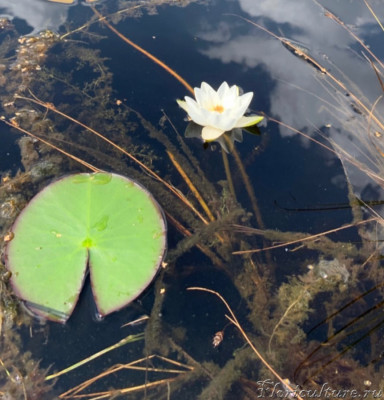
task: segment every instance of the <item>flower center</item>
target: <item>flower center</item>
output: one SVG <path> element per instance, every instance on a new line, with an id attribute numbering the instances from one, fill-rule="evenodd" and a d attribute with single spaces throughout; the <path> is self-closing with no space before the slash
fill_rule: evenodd
<path id="1" fill-rule="evenodd" d="M 223 106 L 219 104 L 219 105 L 214 106 L 212 109 L 212 111 L 215 111 L 219 113 L 223 113 L 224 109 L 224 107 Z"/>

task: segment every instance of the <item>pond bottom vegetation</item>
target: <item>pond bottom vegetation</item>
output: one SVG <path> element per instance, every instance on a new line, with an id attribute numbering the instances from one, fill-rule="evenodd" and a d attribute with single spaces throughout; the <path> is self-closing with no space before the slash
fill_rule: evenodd
<path id="1" fill-rule="evenodd" d="M 383 219 L 367 206 L 369 217 L 356 199 L 349 181 L 351 220 L 332 230 L 314 233 L 267 228 L 258 203 L 258 188 L 247 174 L 247 163 L 255 154 L 241 157 L 234 146 L 228 153 L 218 147 L 215 161 L 223 164 L 221 177 L 212 172 L 212 161 L 199 155 L 176 128 L 175 121 L 164 111 L 157 124 L 122 99 L 114 86 L 110 64 L 98 46 L 111 31 L 97 29 L 102 23 L 99 13 L 115 26 L 141 13 L 152 12 L 168 2 L 158 0 L 147 5 L 141 2 L 114 2 L 116 9 L 111 15 L 101 4 L 97 13 L 90 12 L 83 25 L 67 27 L 68 31 L 60 35 L 47 31 L 34 36 L 20 37 L 12 22 L 4 23 L 0 35 L 1 127 L 15 135 L 20 151 L 20 169 L 1 171 L 0 216 L 2 263 L 0 267 L 0 326 L 1 330 L 0 395 L 5 399 L 174 399 L 182 398 L 203 400 L 275 398 L 308 398 L 308 393 L 319 393 L 318 398 L 327 398 L 330 390 L 354 390 L 370 399 L 384 389 L 383 338 L 384 274 L 379 238 Z M 124 328 L 117 324 L 114 330 L 120 339 L 61 369 L 54 364 L 48 367 L 38 352 L 51 340 L 52 322 L 38 321 L 26 312 L 24 304 L 15 295 L 10 285 L 11 273 L 5 267 L 6 248 L 13 242 L 13 222 L 34 196 L 53 181 L 67 174 L 87 174 L 108 171 L 131 178 L 147 188 L 163 209 L 169 228 L 169 246 L 165 261 L 144 299 L 129 305 L 127 309 L 139 309 L 144 317 L 138 321 L 127 317 Z M 354 160 L 328 142 L 321 147 L 339 156 L 345 164 Z M 356 167 L 383 186 L 377 172 L 355 162 Z M 31 352 L 24 349 L 29 337 L 42 342 Z M 373 109 L 366 105 L 361 118 L 372 124 Z M 78 333 L 85 344 L 90 333 L 83 330 Z M 323 70 L 324 78 L 336 84 L 329 72 Z M 113 314 L 99 323 L 106 324 L 114 318 Z M 176 5 L 185 6 L 193 1 L 183 1 Z M 351 90 L 345 86 L 338 86 L 339 91 Z M 76 374 L 83 370 L 80 383 Z M 65 62 L 72 68 L 61 69 Z"/>

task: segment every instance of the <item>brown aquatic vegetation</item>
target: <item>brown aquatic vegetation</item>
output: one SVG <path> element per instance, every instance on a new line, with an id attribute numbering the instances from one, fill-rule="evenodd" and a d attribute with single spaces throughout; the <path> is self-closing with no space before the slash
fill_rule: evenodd
<path id="1" fill-rule="evenodd" d="M 223 158 L 227 178 L 221 187 L 207 176 L 206 170 L 166 116 L 157 127 L 121 100 L 115 100 L 112 88 L 112 74 L 100 52 L 87 47 L 83 42 L 90 37 L 100 40 L 91 30 L 93 24 L 104 19 L 101 14 L 97 18 L 62 35 L 19 42 L 19 53 L 14 57 L 20 68 L 0 69 L 7 83 L 6 94 L 2 95 L 4 122 L 31 137 L 19 140 L 24 170 L 14 176 L 5 173 L 0 191 L 2 236 L 5 240 L 13 220 L 33 194 L 53 178 L 65 173 L 83 170 L 112 170 L 129 175 L 145 184 L 159 200 L 165 211 L 169 222 L 180 234 L 174 247 L 169 250 L 168 267 L 162 270 L 155 284 L 155 299 L 145 331 L 145 353 L 162 357 L 173 364 L 180 363 L 185 369 L 177 375 L 144 383 L 135 387 L 88 394 L 104 398 L 136 392 L 158 399 L 183 395 L 183 390 L 197 383 L 201 389 L 195 396 L 200 399 L 227 398 L 234 386 L 251 398 L 257 398 L 257 381 L 278 373 L 281 384 L 289 390 L 299 383 L 306 388 L 318 388 L 322 381 L 340 387 L 368 381 L 379 387 L 380 366 L 376 372 L 372 363 L 367 369 L 350 354 L 360 340 L 369 339 L 371 346 L 371 360 L 375 360 L 379 335 L 383 272 L 380 268 L 377 249 L 361 229 L 362 245 L 336 242 L 327 236 L 335 232 L 325 232 L 313 235 L 264 229 L 251 184 L 246 185 L 252 202 L 252 216 L 237 201 L 231 177 L 233 170 L 227 165 L 234 160 L 240 171 L 239 175 L 247 182 L 246 172 L 235 151 L 227 160 Z M 229 278 L 241 301 L 241 323 L 231 314 L 230 319 L 251 348 L 237 348 L 221 367 L 212 361 L 197 361 L 187 344 L 188 332 L 183 333 L 162 317 L 162 312 L 173 282 L 183 274 L 190 274 L 183 257 L 195 247 L 203 254 L 206 268 L 218 269 Z M 272 252 L 285 247 L 293 257 L 305 250 L 305 260 L 295 259 L 299 273 L 286 273 L 284 282 L 277 281 L 272 261 L 263 255 L 267 247 Z M 4 336 L 17 318 L 17 300 L 12 298 L 5 275 L 2 281 L 1 304 L 3 335 L 16 349 L 19 344 L 16 339 Z M 326 339 L 309 341 L 306 328 L 318 297 L 326 299 L 320 307 L 321 314 L 328 315 L 316 329 L 327 329 Z M 328 143 L 326 149 L 353 163 L 381 185 L 383 179 L 377 172 L 353 159 L 332 143 Z M 135 366 L 152 373 L 155 367 L 128 361 L 99 374 L 82 385 L 82 389 L 112 373 Z M 12 357 L 17 362 L 17 354 L 7 354 L 2 359 L 6 368 L 3 392 L 13 383 Z M 43 391 L 43 372 L 28 364 L 24 377 L 31 376 L 36 387 L 34 394 Z M 79 81 L 73 72 L 59 72 L 63 60 L 76 63 L 76 72 L 84 76 L 89 76 L 89 80 Z M 341 229 L 381 223 L 377 214 L 369 221 L 361 221 L 356 213 L 356 220 Z M 61 90 L 74 100 L 71 104 L 55 104 L 54 90 Z M 379 124 L 379 118 L 374 115 L 374 108 L 358 103 L 371 123 Z M 342 91 L 346 86 L 330 74 L 321 64 L 318 68 Z M 218 327 L 224 331 L 219 350 L 230 343 L 230 328 Z M 307 54 L 286 40 L 298 56 L 315 63 Z M 343 311 L 348 313 L 358 304 L 358 318 L 348 320 Z M 125 8 L 111 17 L 113 23 L 126 18 Z M 371 311 L 367 297 L 372 292 L 379 299 Z M 62 58 L 50 58 L 50 50 L 53 45 Z M 162 155 L 154 152 L 151 143 L 161 144 Z M 2 46 L 9 48 L 18 41 L 14 37 Z M 26 57 L 31 57 L 33 67 L 25 69 Z M 134 3 L 129 12 L 137 12 L 142 6 Z M 23 397 L 27 385 L 17 386 Z M 62 397 L 78 394 L 78 387 Z M 209 347 L 213 336 L 217 330 L 206 337 Z M 144 131 L 148 136 L 148 144 L 141 140 Z M 370 283 L 376 289 L 366 295 Z M 256 236 L 260 236 L 267 242 L 265 246 Z M 160 372 L 167 373 L 168 369 L 162 366 Z M 202 288 L 220 296 L 215 290 Z M 255 220 L 258 224 L 257 229 L 251 226 Z M 69 40 L 72 35 L 80 41 Z M 160 174 L 166 167 L 167 175 Z M 265 367 L 258 360 L 263 358 Z"/>
<path id="2" fill-rule="evenodd" d="M 39 363 L 34 360 L 29 352 L 20 352 L 21 342 L 21 338 L 16 332 L 8 330 L 7 332 L 3 332 L 1 336 L 1 347 L 2 349 L 0 361 L 0 394 L 2 399 L 45 400 L 52 400 L 56 398 L 52 392 L 53 383 L 46 383 L 45 378 L 48 371 L 40 368 Z"/>

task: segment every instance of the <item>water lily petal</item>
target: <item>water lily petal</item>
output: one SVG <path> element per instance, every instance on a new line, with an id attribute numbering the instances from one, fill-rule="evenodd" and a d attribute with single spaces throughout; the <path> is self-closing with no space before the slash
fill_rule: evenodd
<path id="1" fill-rule="evenodd" d="M 233 141 L 242 142 L 243 140 L 243 134 L 241 129 L 237 128 L 236 128 L 232 130 L 230 134 L 231 139 L 233 139 Z"/>
<path id="2" fill-rule="evenodd" d="M 232 131 L 228 132 L 226 132 L 218 138 L 216 140 L 217 143 L 219 143 L 223 150 L 227 153 L 231 152 L 233 150 L 235 141 L 242 142 L 243 138 L 242 130 L 240 129 L 233 129 Z"/>
<path id="3" fill-rule="evenodd" d="M 253 116 L 242 117 L 237 121 L 235 126 L 236 128 L 240 128 L 252 126 L 257 124 L 263 120 L 264 118 L 263 116 L 255 115 L 251 115 Z"/>
<path id="4" fill-rule="evenodd" d="M 210 123 L 209 125 L 214 127 L 225 131 L 229 131 L 234 128 L 239 118 L 237 114 L 234 116 L 230 113 L 226 113 L 225 115 L 216 113 L 216 115 L 213 114 L 210 119 Z"/>
<path id="5" fill-rule="evenodd" d="M 253 92 L 249 92 L 244 94 L 243 95 L 238 97 L 238 107 L 237 109 L 240 114 L 240 116 L 243 115 L 249 106 L 252 100 L 253 96 Z M 241 110 L 241 114 L 240 112 Z"/>
<path id="6" fill-rule="evenodd" d="M 235 120 L 234 121 L 232 117 L 228 124 L 228 118 L 223 117 L 223 115 L 214 111 L 209 110 L 205 109 L 201 109 L 199 110 L 200 114 L 200 122 L 199 124 L 203 126 L 211 126 L 217 128 L 217 129 L 226 130 L 229 125 L 230 124 L 234 125 L 237 121 L 237 119 Z"/>
<path id="7" fill-rule="evenodd" d="M 185 101 L 177 100 L 179 106 L 185 110 L 190 118 L 196 126 L 189 127 L 188 135 L 196 136 L 200 133 L 200 137 L 205 141 L 218 141 L 227 152 L 228 148 L 224 145 L 224 133 L 228 136 L 229 142 L 242 141 L 242 133 L 240 128 L 247 127 L 255 125 L 261 121 L 264 117 L 255 115 L 247 117 L 243 117 L 252 100 L 253 96 L 253 91 L 240 95 L 240 89 L 237 85 L 229 86 L 227 82 L 223 82 L 216 92 L 207 82 L 202 82 L 200 87 L 194 87 L 195 99 L 186 96 Z"/>
<path id="8" fill-rule="evenodd" d="M 205 87 L 205 90 L 201 88 L 194 88 L 194 90 L 196 101 L 200 107 L 207 110 L 211 110 L 214 108 L 218 101 L 216 93 L 213 92 Z"/>
<path id="9" fill-rule="evenodd" d="M 221 136 L 225 131 L 216 128 L 211 126 L 205 126 L 202 130 L 202 137 L 204 141 L 211 141 L 215 140 Z"/>
<path id="10" fill-rule="evenodd" d="M 196 100 L 200 107 L 205 108 L 206 108 L 210 105 L 206 104 L 208 103 L 207 95 L 206 97 L 205 92 L 201 91 L 203 90 L 199 88 L 194 88 L 194 92 Z"/>
<path id="11" fill-rule="evenodd" d="M 187 96 L 185 98 L 187 112 L 190 118 L 196 123 L 203 126 L 207 125 L 207 120 L 206 116 L 204 112 L 205 110 L 200 107 L 199 106 L 196 102 L 196 101 L 191 98 Z"/>
<path id="12" fill-rule="evenodd" d="M 220 99 L 217 93 L 208 83 L 204 82 L 202 82 L 201 87 L 201 95 L 205 97 L 205 104 L 206 104 L 205 108 L 210 109 L 214 107 L 218 104 L 220 104 Z M 196 89 L 200 89 L 198 88 L 194 88 L 196 94 Z"/>
<path id="13" fill-rule="evenodd" d="M 228 131 L 232 129 L 235 125 L 238 120 L 242 115 L 238 115 L 238 113 L 233 114 L 232 110 L 225 110 L 221 113 L 209 110 L 203 109 L 199 112 L 204 116 L 205 122 L 202 126 L 211 126 L 221 130 Z"/>
<path id="14" fill-rule="evenodd" d="M 186 109 L 189 116 L 193 121 L 199 125 L 204 126 L 211 126 L 224 131 L 228 131 L 231 130 L 242 115 L 237 112 L 234 113 L 232 109 L 226 110 L 222 113 L 219 113 L 215 111 L 201 107 L 192 99 L 186 96 L 185 98 L 186 102 Z"/>
<path id="15" fill-rule="evenodd" d="M 230 153 L 232 151 L 233 147 L 233 142 L 226 140 L 225 135 L 224 133 L 223 135 L 216 139 L 216 141 L 222 148 L 226 153 Z"/>
<path id="16" fill-rule="evenodd" d="M 228 92 L 229 92 L 230 88 L 227 82 L 225 80 L 220 86 L 218 90 L 217 89 L 217 93 L 220 99 L 224 98 Z"/>
<path id="17" fill-rule="evenodd" d="M 176 100 L 178 104 L 182 109 L 188 113 L 188 108 L 186 102 L 182 100 L 178 99 Z"/>
<path id="18" fill-rule="evenodd" d="M 223 119 L 227 120 L 234 120 L 231 126 L 227 125 L 225 129 L 224 126 L 220 126 L 224 129 L 229 130 L 235 127 L 238 120 L 243 116 L 251 101 L 253 96 L 253 92 L 249 92 L 244 95 L 240 96 L 236 96 L 234 100 L 234 104 L 230 105 L 229 107 L 225 109 L 224 113 L 222 115 Z"/>
<path id="19" fill-rule="evenodd" d="M 239 90 L 238 86 L 234 85 L 233 86 L 228 89 L 228 90 L 222 98 L 222 105 L 227 109 L 235 107 L 239 97 Z"/>

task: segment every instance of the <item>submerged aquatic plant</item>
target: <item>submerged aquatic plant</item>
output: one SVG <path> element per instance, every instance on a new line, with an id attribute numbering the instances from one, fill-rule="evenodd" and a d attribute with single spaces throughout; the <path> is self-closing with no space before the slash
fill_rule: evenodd
<path id="1" fill-rule="evenodd" d="M 242 299 L 241 317 L 248 320 L 246 325 L 256 349 L 270 349 L 269 353 L 263 355 L 282 376 L 292 378 L 292 373 L 299 363 L 296 375 L 309 376 L 318 382 L 319 373 L 310 373 L 308 363 L 299 364 L 305 352 L 309 353 L 312 349 L 305 341 L 304 327 L 312 315 L 309 307 L 319 294 L 324 296 L 328 284 L 330 288 L 328 296 L 332 297 L 327 308 L 330 314 L 343 296 L 338 286 L 331 286 L 331 279 L 325 280 L 315 275 L 316 269 L 290 280 L 291 272 L 285 272 L 288 283 L 277 281 L 273 274 L 274 263 L 264 264 L 263 258 L 257 254 L 266 250 L 257 240 L 236 235 L 230 222 L 247 224 L 246 215 L 235 202 L 225 186 L 222 195 L 217 189 L 217 181 L 205 179 L 203 160 L 197 159 L 179 136 L 177 148 L 172 141 L 172 136 L 159 131 L 140 115 L 119 102 L 116 108 L 110 106 L 111 76 L 101 58 L 75 41 L 59 43 L 61 51 L 56 52 L 80 60 L 86 73 L 91 67 L 102 65 L 103 74 L 94 78 L 92 74 L 83 74 L 93 80 L 83 85 L 72 72 L 65 76 L 66 92 L 77 99 L 71 106 L 50 104 L 46 101 L 57 101 L 51 93 L 58 88 L 51 83 L 64 80 L 51 63 L 49 75 L 43 71 L 34 73 L 40 80 L 37 92 L 35 83 L 33 92 L 46 102 L 39 102 L 36 97 L 27 99 L 24 92 L 17 92 L 15 108 L 18 115 L 12 121 L 15 128 L 30 129 L 37 134 L 51 133 L 45 138 L 61 147 L 72 144 L 71 153 L 83 150 L 84 166 L 90 167 L 89 161 L 97 161 L 97 167 L 121 172 L 145 182 L 160 200 L 171 223 L 186 238 L 178 241 L 169 258 L 170 265 L 156 282 L 155 299 L 145 336 L 145 353 L 161 352 L 163 356 L 177 355 L 179 359 L 188 359 L 190 348 L 186 336 L 192 337 L 191 325 L 185 324 L 191 331 L 184 333 L 166 322 L 170 315 L 174 319 L 175 309 L 171 303 L 178 304 L 185 319 L 188 314 L 188 305 L 184 306 L 178 290 L 176 300 L 172 296 L 173 282 L 185 274 L 196 272 L 196 265 L 191 266 L 175 261 L 195 245 L 207 256 L 207 260 L 230 276 Z M 213 353 L 211 362 L 201 362 L 192 375 L 187 371 L 181 379 L 172 377 L 172 397 L 185 393 L 186 384 L 190 390 L 193 380 L 201 380 L 195 386 L 202 390 L 201 396 L 189 391 L 189 398 L 226 398 L 232 385 L 245 389 L 254 388 L 254 395 L 247 393 L 247 397 L 259 398 L 260 386 L 254 379 L 265 377 L 265 369 L 255 364 L 254 353 L 238 348 L 218 366 L 215 357 L 219 354 Z M 278 246 L 285 248 L 284 261 L 294 256 L 288 251 L 294 243 L 301 243 L 297 250 L 306 248 L 311 251 L 311 263 L 318 264 L 317 254 L 329 259 L 337 258 L 341 251 L 356 255 L 359 249 L 349 243 L 337 243 L 322 237 L 333 232 L 329 231 L 315 237 L 296 232 L 281 232 L 276 229 L 256 230 L 266 241 L 279 242 Z M 149 134 L 150 138 L 161 141 L 175 169 L 169 170 L 164 182 L 151 168 L 155 169 L 160 158 L 153 160 L 142 150 L 142 126 Z M 113 139 L 119 143 L 114 148 L 125 155 L 155 180 L 129 166 L 105 145 L 89 139 L 85 131 L 102 136 L 84 124 L 96 126 L 100 132 L 108 132 L 109 145 Z M 242 138 L 241 128 L 223 132 L 217 139 L 203 139 L 203 127 L 194 121 L 189 126 L 196 136 L 207 142 L 216 140 L 221 144 Z M 27 124 L 25 104 L 42 107 L 44 117 L 39 130 Z M 256 254 L 244 257 L 232 257 L 231 252 L 238 249 Z M 176 171 L 183 177 L 185 185 L 173 186 Z M 329 339 L 325 347 L 330 348 L 331 358 L 338 351 Z M 198 328 L 209 347 L 210 334 L 203 333 L 203 323 Z M 75 124 L 67 128 L 57 116 L 66 118 Z M 164 379 L 158 385 L 168 384 L 167 397 L 171 397 L 170 380 Z M 232 343 L 224 338 L 222 356 Z M 186 185 L 195 198 L 182 195 Z M 146 374 L 152 373 L 148 362 L 149 356 L 145 361 Z M 146 391 L 156 383 L 147 381 L 143 386 Z M 163 310 L 163 304 L 171 309 L 167 317 Z M 106 221 L 101 219 L 96 226 L 102 229 Z M 127 120 L 131 126 L 130 135 L 126 135 Z M 75 130 L 74 125 L 84 128 L 80 135 Z M 224 115 L 219 106 L 213 115 Z M 351 270 L 350 287 L 356 276 Z M 127 368 L 127 364 L 121 364 L 116 368 Z M 158 394 L 155 398 L 165 398 L 164 394 Z M 205 268 L 210 275 L 213 268 Z M 40 152 L 40 146 L 32 142 Z M 346 374 L 339 372 L 340 379 Z M 76 116 L 68 117 L 64 112 Z M 232 154 L 236 158 L 236 148 Z M 298 49 L 295 54 L 301 56 Z"/>
<path id="2" fill-rule="evenodd" d="M 200 136 L 204 142 L 218 141 L 222 145 L 222 137 L 225 132 L 230 133 L 229 138 L 233 140 L 241 141 L 242 137 L 241 128 L 249 127 L 257 124 L 262 121 L 264 117 L 258 115 L 244 116 L 253 98 L 253 92 L 248 92 L 244 94 L 240 95 L 240 90 L 238 86 L 234 85 L 230 87 L 227 82 L 223 82 L 216 92 L 207 82 L 202 82 L 201 87 L 194 87 L 195 100 L 188 96 L 185 96 L 185 100 L 177 100 L 179 106 L 187 112 L 189 119 L 199 126 L 189 130 L 189 136 Z"/>

